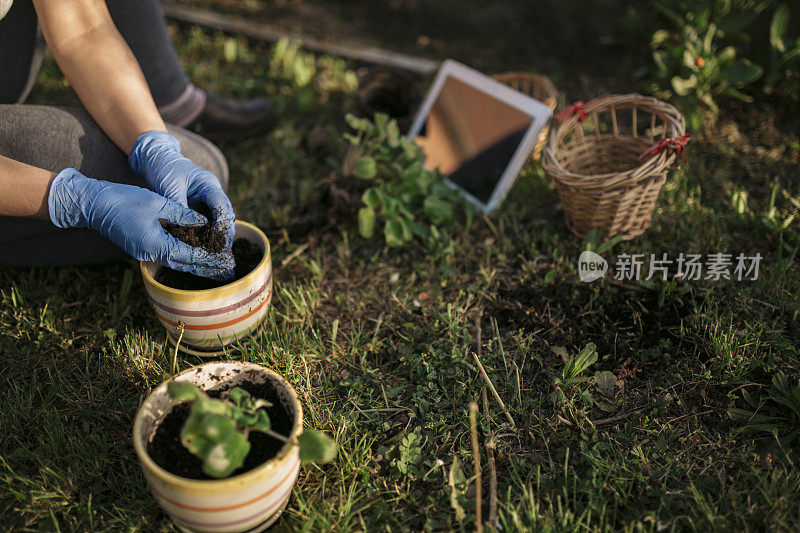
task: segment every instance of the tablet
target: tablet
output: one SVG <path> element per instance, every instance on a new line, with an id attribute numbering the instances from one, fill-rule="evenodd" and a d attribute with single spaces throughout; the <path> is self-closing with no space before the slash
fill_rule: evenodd
<path id="1" fill-rule="evenodd" d="M 536 142 L 538 135 L 552 115 L 550 108 L 544 104 L 456 61 L 446 60 L 441 66 L 431 87 L 417 113 L 407 136 L 422 146 L 426 156 L 426 167 L 437 169 L 445 176 L 447 183 L 461 190 L 469 200 L 488 215 L 497 209 L 513 185 Z"/>

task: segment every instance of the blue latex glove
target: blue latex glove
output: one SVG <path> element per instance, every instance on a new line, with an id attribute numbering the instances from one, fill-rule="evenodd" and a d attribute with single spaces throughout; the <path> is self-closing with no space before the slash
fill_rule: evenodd
<path id="1" fill-rule="evenodd" d="M 213 174 L 199 167 L 181 154 L 179 141 L 169 134 L 161 131 L 151 131 L 138 136 L 128 156 L 129 165 L 135 173 L 144 179 L 148 186 L 157 193 L 183 206 L 198 203 L 205 203 L 212 211 L 212 223 L 226 235 L 226 246 L 229 250 L 233 241 L 235 229 L 234 223 L 235 215 L 229 199 L 222 189 L 218 180 Z"/>
<path id="2" fill-rule="evenodd" d="M 144 188 L 87 178 L 72 167 L 59 172 L 51 184 L 48 199 L 48 207 L 51 220 L 58 228 L 92 228 L 116 244 L 136 259 L 156 262 L 176 270 L 184 271 L 215 279 L 227 279 L 227 273 L 234 267 L 231 254 L 210 254 L 203 249 L 189 246 L 166 232 L 161 225 L 160 220 L 179 225 L 195 225 L 207 222 L 203 216 L 193 211 Z"/>

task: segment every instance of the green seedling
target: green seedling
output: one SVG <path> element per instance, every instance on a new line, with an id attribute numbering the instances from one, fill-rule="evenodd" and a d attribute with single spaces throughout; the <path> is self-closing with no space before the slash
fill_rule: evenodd
<path id="1" fill-rule="evenodd" d="M 568 398 L 565 391 L 569 392 L 582 383 L 591 380 L 588 376 L 582 374 L 597 361 L 598 357 L 595 344 L 589 342 L 575 357 L 568 357 L 563 349 L 560 352 L 565 363 L 564 368 L 559 376 L 554 379 L 555 391 L 553 395 L 554 402 L 566 402 Z M 591 401 L 591 396 L 588 391 L 584 391 L 581 396 L 585 399 Z"/>
<path id="2" fill-rule="evenodd" d="M 168 386 L 168 392 L 174 401 L 191 403 L 191 411 L 181 431 L 181 441 L 185 448 L 203 461 L 202 469 L 207 475 L 217 478 L 225 478 L 242 465 L 250 450 L 249 431 L 258 431 L 284 442 L 290 442 L 289 437 L 281 435 L 271 429 L 271 423 L 265 408 L 273 406 L 270 402 L 254 397 L 242 388 L 236 387 L 227 392 L 227 397 L 223 399 L 214 399 L 190 383 L 171 381 Z M 300 457 L 303 462 L 329 462 L 336 457 L 338 447 L 330 437 L 314 430 L 306 430 L 296 439 L 300 449 Z"/>
<path id="3" fill-rule="evenodd" d="M 369 186 L 362 195 L 363 207 L 358 211 L 359 233 L 366 239 L 373 238 L 381 225 L 385 242 L 389 246 L 402 246 L 416 241 L 434 245 L 440 237 L 445 226 L 461 212 L 466 222 L 464 226 L 469 227 L 474 216 L 473 208 L 457 191 L 446 185 L 441 172 L 425 168 L 425 155 L 423 149 L 412 140 L 403 137 L 396 122 L 383 113 L 376 113 L 374 123 L 348 114 L 346 121 L 355 133 L 347 133 L 343 136 L 351 145 L 349 155 L 343 166 L 343 173 L 368 182 Z"/>
<path id="4" fill-rule="evenodd" d="M 768 390 L 766 398 L 758 400 L 743 388 L 742 395 L 748 405 L 749 409 L 728 408 L 728 415 L 732 420 L 741 424 L 741 431 L 760 433 L 771 435 L 786 450 L 797 450 L 800 445 L 800 381 L 793 386 L 782 371 L 778 371 L 773 377 L 771 386 Z"/>

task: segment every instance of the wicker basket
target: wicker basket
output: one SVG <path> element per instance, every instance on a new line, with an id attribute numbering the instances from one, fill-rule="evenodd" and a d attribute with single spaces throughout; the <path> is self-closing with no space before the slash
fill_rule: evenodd
<path id="1" fill-rule="evenodd" d="M 590 228 L 601 228 L 606 239 L 618 235 L 627 240 L 642 234 L 650 225 L 655 204 L 668 172 L 676 159 L 676 152 L 668 149 L 646 158 L 639 157 L 659 139 L 683 137 L 685 130 L 685 119 L 675 107 L 651 97 L 634 94 L 620 95 L 604 95 L 581 107 L 572 109 L 577 112 L 564 120 L 550 138 L 543 155 L 543 167 L 556 183 L 566 214 L 567 225 L 577 236 L 585 237 Z"/>
<path id="2" fill-rule="evenodd" d="M 558 90 L 548 77 L 540 74 L 521 72 L 506 72 L 493 75 L 494 79 L 547 105 L 551 110 L 555 109 L 558 99 Z M 545 144 L 549 130 L 549 126 L 547 124 L 540 133 L 532 154 L 532 159 L 539 159 Z"/>

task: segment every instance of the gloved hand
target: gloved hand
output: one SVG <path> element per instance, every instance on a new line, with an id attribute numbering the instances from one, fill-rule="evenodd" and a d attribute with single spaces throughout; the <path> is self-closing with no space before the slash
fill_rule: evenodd
<path id="1" fill-rule="evenodd" d="M 179 141 L 169 134 L 161 131 L 151 131 L 138 136 L 129 154 L 128 161 L 133 171 L 142 178 L 153 191 L 183 206 L 196 203 L 205 203 L 212 211 L 212 224 L 226 235 L 226 246 L 229 250 L 232 244 L 235 230 L 234 222 L 235 216 L 230 201 L 222 189 L 218 180 L 213 174 L 199 167 L 181 154 Z"/>
<path id="2" fill-rule="evenodd" d="M 207 222 L 203 216 L 193 211 L 144 188 L 87 178 L 72 167 L 59 172 L 51 184 L 48 199 L 48 209 L 51 220 L 58 228 L 93 228 L 137 259 L 156 262 L 174 269 L 216 279 L 227 279 L 234 265 L 231 254 L 210 254 L 201 248 L 191 247 L 166 232 L 158 220 L 181 225 L 195 225 Z"/>

